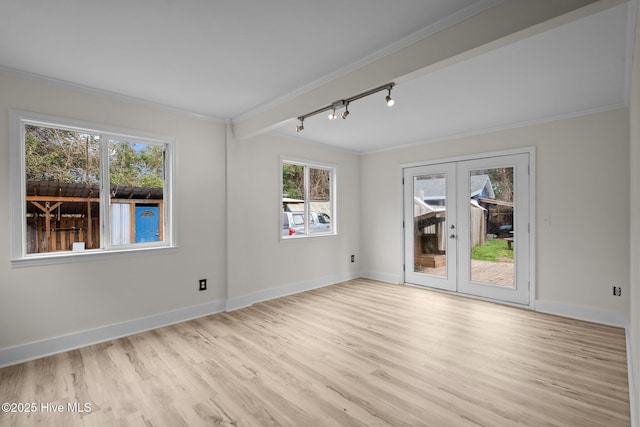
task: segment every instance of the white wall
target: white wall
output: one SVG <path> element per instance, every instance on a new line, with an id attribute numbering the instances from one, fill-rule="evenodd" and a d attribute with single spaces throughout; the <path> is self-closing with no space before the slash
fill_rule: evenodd
<path id="1" fill-rule="evenodd" d="M 321 146 L 294 142 L 280 137 L 265 135 L 237 143 L 223 125 L 116 98 L 10 75 L 0 75 L 0 170 L 0 198 L 10 201 L 9 150 L 9 109 L 16 109 L 88 121 L 121 128 L 174 137 L 177 142 L 177 224 L 179 248 L 166 252 L 42 266 L 17 268 L 10 264 L 10 205 L 4 203 L 0 220 L 0 257 L 6 261 L 0 265 L 0 362 L 1 366 L 204 314 L 243 306 L 255 302 L 359 276 L 360 260 L 359 156 Z M 337 169 L 337 236 L 281 242 L 279 238 L 280 226 L 279 175 L 280 155 L 335 165 Z M 198 292 L 197 287 L 199 278 L 208 278 L 208 292 Z M 350 263 L 350 254 L 356 255 L 356 263 Z"/>
<path id="2" fill-rule="evenodd" d="M 400 176 L 400 164 L 531 146 L 537 147 L 537 217 L 548 214 L 551 219 L 549 227 L 537 222 L 537 305 L 611 323 L 626 324 L 629 314 L 629 160 L 629 125 L 627 108 L 613 111 L 430 144 L 425 144 L 364 156 L 361 162 L 362 202 L 362 226 L 363 270 L 367 275 L 395 282 L 402 280 L 402 214 Z M 612 296 L 612 284 L 622 285 L 623 297 Z"/>
<path id="3" fill-rule="evenodd" d="M 247 140 L 237 141 L 230 139 L 228 143 L 228 231 L 229 235 L 228 256 L 228 308 L 234 308 L 288 293 L 333 283 L 358 276 L 361 257 L 360 251 L 359 156 L 318 145 L 298 143 L 276 135 L 263 135 Z M 280 241 L 281 221 L 281 197 L 279 193 L 280 165 L 281 156 L 333 165 L 337 167 L 337 236 Z M 350 254 L 356 255 L 356 263 L 350 263 Z"/>
<path id="4" fill-rule="evenodd" d="M 9 352 L 11 348 L 89 330 L 93 330 L 186 308 L 223 301 L 225 296 L 225 160 L 224 125 L 105 97 L 6 75 L 0 75 L 0 200 L 4 201 L 0 208 L 0 331 L 0 366 L 8 362 L 2 358 L 22 356 Z M 175 137 L 177 144 L 177 219 L 179 249 L 163 254 L 150 254 L 106 260 L 33 267 L 15 268 L 10 264 L 9 147 L 9 108 L 65 117 L 129 129 Z M 207 278 L 209 291 L 200 293 L 197 288 L 199 278 Z M 54 345 L 35 348 L 34 352 L 56 350 Z M 126 328 L 103 331 L 107 336 L 116 330 L 126 334 Z M 90 334 L 80 340 L 93 339 Z"/>

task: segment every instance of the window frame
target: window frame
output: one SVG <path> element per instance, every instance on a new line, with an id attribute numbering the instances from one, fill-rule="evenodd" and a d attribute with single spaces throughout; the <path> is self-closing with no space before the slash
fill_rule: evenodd
<path id="1" fill-rule="evenodd" d="M 333 164 L 311 161 L 288 156 L 280 156 L 279 169 L 279 199 L 278 204 L 279 208 L 278 229 L 279 241 L 292 241 L 317 238 L 333 237 L 338 235 L 337 218 L 337 185 L 338 167 Z M 310 169 L 329 170 L 330 182 L 330 212 L 331 230 L 327 232 L 309 233 L 309 225 L 310 221 L 305 221 L 305 233 L 302 235 L 282 235 L 283 219 L 282 221 L 284 189 L 283 188 L 283 164 L 299 165 L 304 167 L 304 203 L 303 218 L 311 218 L 310 199 Z"/>
<path id="2" fill-rule="evenodd" d="M 171 137 L 103 125 L 89 122 L 50 115 L 10 109 L 10 133 L 11 243 L 11 265 L 16 267 L 64 263 L 97 258 L 102 259 L 106 256 L 129 256 L 133 253 L 144 253 L 176 249 L 175 204 L 175 195 L 174 182 L 176 162 L 176 148 L 175 139 Z M 100 222 L 100 248 L 83 251 L 69 251 L 34 253 L 27 253 L 26 206 L 26 148 L 25 125 L 41 126 L 100 135 Z M 111 240 L 112 217 L 110 210 L 111 205 L 109 175 L 109 153 L 105 148 L 113 138 L 129 142 L 156 145 L 163 145 L 165 149 L 162 212 L 163 241 L 122 245 L 112 245 Z"/>

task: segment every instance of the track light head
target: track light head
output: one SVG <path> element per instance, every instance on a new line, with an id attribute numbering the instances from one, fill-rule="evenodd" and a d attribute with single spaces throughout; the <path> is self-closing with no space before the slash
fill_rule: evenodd
<path id="1" fill-rule="evenodd" d="M 300 119 L 300 124 L 296 126 L 296 132 L 302 132 L 300 131 L 304 130 L 303 119 Z"/>
<path id="2" fill-rule="evenodd" d="M 337 117 L 336 113 L 336 109 L 337 108 L 333 107 L 332 112 L 328 115 L 329 120 L 335 120 Z"/>
<path id="3" fill-rule="evenodd" d="M 342 118 L 345 119 L 347 118 L 350 113 L 348 109 L 348 102 L 345 106 L 345 110 L 341 115 Z"/>
<path id="4" fill-rule="evenodd" d="M 387 106 L 391 107 L 392 106 L 396 103 L 395 102 L 391 97 L 391 87 L 389 87 L 388 90 L 388 94 L 385 99 L 387 104 Z"/>

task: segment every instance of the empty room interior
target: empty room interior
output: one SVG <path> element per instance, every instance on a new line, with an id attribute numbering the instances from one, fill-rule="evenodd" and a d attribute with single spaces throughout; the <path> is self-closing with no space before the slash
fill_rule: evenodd
<path id="1" fill-rule="evenodd" d="M 436 0 L 323 2 L 156 0 L 102 2 L 0 1 L 0 242 L 0 426 L 176 426 L 180 425 L 293 426 L 640 426 L 640 51 L 637 0 Z"/>

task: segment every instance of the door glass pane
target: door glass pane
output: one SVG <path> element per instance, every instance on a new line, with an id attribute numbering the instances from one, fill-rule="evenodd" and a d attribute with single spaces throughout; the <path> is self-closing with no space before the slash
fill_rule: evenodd
<path id="1" fill-rule="evenodd" d="M 413 202 L 414 256 L 414 271 L 443 277 L 447 277 L 446 260 L 446 244 L 447 240 L 446 219 L 446 179 L 445 174 L 431 174 L 413 177 L 413 192 L 414 198 Z"/>
<path id="2" fill-rule="evenodd" d="M 509 167 L 488 169 L 470 171 L 470 192 L 469 196 L 470 228 L 470 251 L 471 281 L 507 287 L 514 287 L 514 250 L 515 244 L 514 223 L 514 167 Z"/>

